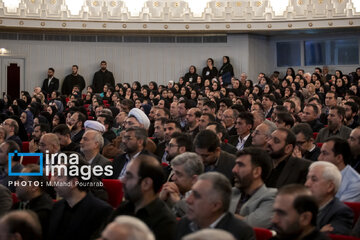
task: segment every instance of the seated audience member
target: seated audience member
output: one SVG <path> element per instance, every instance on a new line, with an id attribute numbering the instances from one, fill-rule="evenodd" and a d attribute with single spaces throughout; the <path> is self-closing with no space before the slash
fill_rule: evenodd
<path id="1" fill-rule="evenodd" d="M 231 193 L 231 185 L 228 179 L 222 174 L 215 172 L 209 172 L 211 173 L 206 173 L 199 176 L 197 181 L 192 187 L 191 195 L 186 199 L 187 207 L 186 217 L 182 218 L 178 223 L 176 235 L 176 239 L 180 240 L 184 236 L 191 233 L 207 228 L 222 229 L 232 234 L 237 239 L 255 239 L 253 231 L 251 227 L 228 211 L 230 203 Z"/>
<path id="2" fill-rule="evenodd" d="M 320 148 L 315 144 L 314 143 L 313 132 L 309 124 L 305 123 L 299 123 L 290 130 L 296 135 L 296 146 L 293 152 L 293 157 L 304 158 L 313 161 L 317 161 L 318 157 L 320 154 Z"/>
<path id="3" fill-rule="evenodd" d="M 71 176 L 69 173 L 66 177 L 64 173 L 55 171 L 55 174 L 51 177 L 51 181 L 59 186 L 55 186 L 55 190 L 62 199 L 56 202 L 53 207 L 49 223 L 47 238 L 52 240 L 61 239 L 93 239 L 100 234 L 100 229 L 102 225 L 110 215 L 112 211 L 112 207 L 105 202 L 95 197 L 89 190 L 89 184 L 93 183 L 92 180 L 84 180 L 87 178 L 81 170 L 77 176 Z M 79 169 L 88 165 L 78 154 L 79 159 L 79 163 L 71 166 L 77 166 Z M 70 165 L 59 165 L 65 167 L 69 171 Z"/>
<path id="4" fill-rule="evenodd" d="M 0 145 L 0 184 L 1 184 L 8 188 L 11 192 L 15 192 L 15 188 L 14 184 L 10 184 L 12 183 L 18 179 L 18 176 L 10 176 L 8 175 L 8 171 L 9 167 L 11 167 L 11 172 L 14 173 L 19 173 L 23 170 L 23 166 L 20 161 L 21 160 L 20 156 L 16 155 L 12 156 L 11 160 L 9 164 L 9 156 L 8 158 L 9 153 L 14 153 L 15 151 L 20 152 L 20 149 L 18 145 L 15 141 L 10 140 L 6 140 L 5 142 Z M 11 162 L 11 166 L 9 166 L 9 165 Z"/>
<path id="5" fill-rule="evenodd" d="M 301 184 L 305 183 L 309 165 L 312 163 L 307 160 L 299 158 L 293 157 L 292 154 L 295 147 L 296 142 L 296 138 L 293 132 L 288 129 L 284 128 L 279 128 L 272 133 L 271 137 L 267 143 L 267 150 L 273 160 L 274 168 L 273 168 L 269 177 L 265 182 L 266 186 L 270 187 L 274 187 L 278 188 L 285 185 L 293 183 L 297 183 Z"/>
<path id="6" fill-rule="evenodd" d="M 341 173 L 334 164 L 327 162 L 319 161 L 321 162 L 315 162 L 310 165 L 306 183 L 305 186 L 309 188 L 319 207 L 319 212 L 317 218 L 317 226 L 320 231 L 333 234 L 350 235 L 353 222 L 353 211 L 348 207 L 335 196 L 341 184 Z"/>
<path id="7" fill-rule="evenodd" d="M 161 162 L 163 163 L 167 163 L 168 162 L 167 157 L 168 153 L 166 150 L 166 146 L 169 142 L 171 140 L 171 136 L 175 133 L 181 133 L 182 131 L 179 122 L 175 120 L 168 120 L 165 122 L 164 129 L 164 140 L 166 140 L 157 147 L 162 148 L 164 148 L 164 152 L 162 155 L 158 155 L 159 158 L 161 158 Z"/>
<path id="8" fill-rule="evenodd" d="M 31 211 L 17 210 L 19 211 L 13 211 L 3 216 L 0 220 L 0 225 L 1 239 L 8 240 L 13 239 L 36 240 L 42 239 L 42 231 L 40 223 L 36 215 Z"/>
<path id="9" fill-rule="evenodd" d="M 18 135 L 19 130 L 19 126 L 16 120 L 9 118 L 5 120 L 4 121 L 2 124 L 4 128 L 6 131 L 6 136 L 7 136 L 6 140 L 10 140 L 15 141 L 18 145 L 21 150 L 22 148 L 22 142 L 19 136 Z"/>
<path id="10" fill-rule="evenodd" d="M 105 132 L 103 133 L 103 137 L 107 139 L 110 144 L 116 137 L 116 135 L 115 133 L 112 129 L 113 124 L 114 120 L 115 119 L 111 116 L 113 115 L 104 114 L 102 114 L 97 117 L 97 121 L 104 125 L 105 127 Z"/>
<path id="11" fill-rule="evenodd" d="M 47 176 L 20 176 L 18 179 L 19 184 L 16 188 L 16 193 L 17 197 L 20 201 L 13 206 L 13 209 L 23 210 L 26 209 L 34 211 L 37 215 L 41 225 L 43 234 L 46 234 L 46 230 L 47 230 L 51 212 L 53 205 L 53 201 L 47 192 L 48 190 L 47 184 L 48 178 Z M 40 167 L 34 164 L 30 164 L 23 167 L 22 173 L 40 173 Z M 36 182 L 40 184 L 36 186 L 34 183 Z"/>
<path id="12" fill-rule="evenodd" d="M 344 121 L 346 126 L 352 129 L 357 128 L 355 127 L 359 126 L 359 122 L 358 113 L 359 107 L 357 103 L 348 101 L 344 104 L 345 112 L 345 119 Z"/>
<path id="13" fill-rule="evenodd" d="M 243 149 L 243 148 L 251 146 L 252 141 L 251 132 L 254 123 L 254 119 L 253 115 L 249 112 L 242 112 L 237 116 L 235 127 L 237 131 L 237 135 L 233 136 L 229 139 L 229 143 L 236 147 L 238 151 Z"/>
<path id="14" fill-rule="evenodd" d="M 71 136 L 71 140 L 75 143 L 79 144 L 80 141 L 85 131 L 83 128 L 86 120 L 86 116 L 82 113 L 80 112 L 76 112 L 72 114 L 70 120 Z"/>
<path id="15" fill-rule="evenodd" d="M 314 133 L 315 132 L 319 132 L 324 126 L 324 124 L 320 122 L 320 121 L 318 118 L 320 112 L 318 107 L 314 104 L 308 104 L 304 107 L 302 117 L 302 122 L 307 123 L 310 125 Z"/>
<path id="16" fill-rule="evenodd" d="M 153 134 L 154 139 L 153 140 L 157 147 L 155 153 L 153 153 L 159 157 L 159 158 L 162 157 L 165 151 L 166 144 L 165 139 L 165 124 L 167 121 L 167 119 L 165 118 L 160 118 L 154 121 L 154 136 Z"/>
<path id="17" fill-rule="evenodd" d="M 294 123 L 294 119 L 290 113 L 286 112 L 281 112 L 277 113 L 274 121 L 277 127 L 280 128 L 284 128 L 291 129 L 293 127 Z"/>
<path id="18" fill-rule="evenodd" d="M 128 216 L 117 216 L 114 221 L 108 224 L 102 233 L 99 240 L 117 240 L 121 239 L 124 240 L 155 240 L 154 235 L 145 223 L 134 217 Z"/>
<path id="19" fill-rule="evenodd" d="M 235 155 L 237 151 L 236 147 L 235 147 L 227 142 L 227 135 L 228 135 L 227 131 L 223 125 L 221 123 L 213 122 L 214 123 L 209 123 L 209 125 L 205 128 L 212 131 L 217 135 L 221 142 L 220 146 L 221 150 Z"/>
<path id="20" fill-rule="evenodd" d="M 346 140 L 342 139 L 338 137 L 332 137 L 327 139 L 324 143 L 321 148 L 321 152 L 318 158 L 319 161 L 325 161 L 333 163 L 340 171 L 342 176 L 341 186 L 337 192 L 336 197 L 340 199 L 340 201 L 347 202 L 360 202 L 360 175 L 348 164 L 351 159 L 351 150 L 349 145 Z"/>
<path id="21" fill-rule="evenodd" d="M 59 139 L 56 134 L 50 133 L 46 133 L 40 138 L 39 145 L 39 151 L 44 154 L 48 153 L 51 154 L 55 154 L 60 152 L 60 143 Z"/>
<path id="22" fill-rule="evenodd" d="M 233 171 L 235 178 L 235 186 L 232 191 L 232 198 L 229 211 L 235 214 L 239 218 L 243 220 L 251 226 L 253 227 L 268 228 L 270 227 L 270 221 L 272 214 L 272 208 L 277 190 L 272 188 L 267 188 L 264 182 L 269 175 L 273 165 L 272 160 L 265 150 L 253 147 L 249 147 L 242 150 L 237 153 L 236 163 L 233 169 Z"/>
<path id="23" fill-rule="evenodd" d="M 41 123 L 36 125 L 35 124 L 34 130 L 32 134 L 32 139 L 29 143 L 29 152 L 40 152 L 39 147 L 39 142 L 41 137 L 45 134 L 50 132 L 50 128 L 48 124 Z"/>
<path id="24" fill-rule="evenodd" d="M 61 151 L 74 151 L 79 152 L 79 144 L 74 143 L 71 139 L 71 132 L 67 125 L 65 124 L 60 124 L 53 129 L 53 133 L 57 135 L 59 139 L 60 143 Z"/>
<path id="25" fill-rule="evenodd" d="M 237 134 L 237 132 L 235 126 L 236 120 L 239 114 L 239 112 L 235 109 L 229 108 L 224 111 L 222 117 L 222 121 L 224 124 L 226 128 L 229 135 L 230 136 L 236 136 Z"/>
<path id="26" fill-rule="evenodd" d="M 262 99 L 262 104 L 265 114 L 265 118 L 271 118 L 272 114 L 274 110 L 274 106 L 275 98 L 273 95 L 268 94 L 264 94 L 264 95 Z"/>
<path id="27" fill-rule="evenodd" d="M 196 153 L 201 156 L 204 166 L 204 172 L 208 172 L 213 171 L 219 172 L 223 174 L 228 178 L 231 183 L 233 183 L 233 179 L 232 169 L 235 164 L 235 156 L 226 152 L 221 150 L 220 146 L 220 142 L 216 134 L 209 130 L 204 130 L 199 132 L 194 141 L 194 148 Z"/>
<path id="28" fill-rule="evenodd" d="M 325 142 L 327 138 L 334 136 L 337 136 L 343 139 L 348 139 L 350 135 L 351 131 L 351 128 L 346 127 L 343 123 L 344 122 L 345 114 L 345 109 L 342 107 L 338 106 L 334 106 L 330 108 L 329 113 L 327 118 L 328 120 L 328 126 L 320 130 L 315 141 L 317 143 L 321 143 Z"/>
<path id="29" fill-rule="evenodd" d="M 304 240 L 308 239 L 317 240 L 328 240 L 330 239 L 316 228 L 318 210 L 318 206 L 314 198 L 308 195 L 309 193 L 304 186 L 298 185 L 288 185 L 280 188 L 274 202 L 274 214 L 272 218 L 272 222 L 277 235 L 271 239 L 275 240 L 278 239 L 295 239 Z"/>
<path id="30" fill-rule="evenodd" d="M 144 128 L 136 127 L 130 127 L 125 130 L 125 134 L 122 138 L 122 142 L 125 148 L 125 153 L 118 156 L 114 159 L 112 163 L 113 169 L 113 174 L 111 178 L 116 179 L 120 179 L 124 177 L 126 173 L 126 167 L 133 159 L 142 154 L 151 154 L 145 149 L 147 141 L 147 133 Z"/>
<path id="31" fill-rule="evenodd" d="M 133 216 L 143 221 L 154 233 L 156 239 L 162 240 L 173 239 L 176 223 L 175 217 L 167 207 L 165 203 L 158 198 L 157 194 L 160 190 L 165 180 L 165 177 L 161 166 L 157 159 L 151 156 L 145 155 L 140 155 L 132 160 L 126 167 L 126 173 L 123 179 L 124 191 L 126 201 L 121 204 L 114 212 L 110 218 L 110 222 L 117 216 L 126 215 Z"/>
<path id="32" fill-rule="evenodd" d="M 0 127 L 0 144 L 1 144 L 5 141 L 7 136 L 6 135 L 7 133 L 5 129 L 1 124 Z"/>
<path id="33" fill-rule="evenodd" d="M 6 187 L 4 185 L 0 184 L 0 217 L 2 216 L 10 210 L 13 204 L 12 196 L 10 190 Z"/>
<path id="34" fill-rule="evenodd" d="M 104 167 L 108 165 L 111 165 L 111 162 L 100 153 L 102 148 L 104 144 L 104 139 L 100 132 L 92 130 L 87 130 L 84 134 L 81 141 L 80 142 L 80 151 L 83 153 L 85 161 L 92 166 L 100 166 Z"/>
<path id="35" fill-rule="evenodd" d="M 190 193 L 191 188 L 196 181 L 197 181 L 197 177 L 203 173 L 204 167 L 200 157 L 194 153 L 186 152 L 177 156 L 173 159 L 171 163 L 173 171 L 173 175 L 171 177 L 171 181 L 164 184 L 161 191 L 160 195 L 160 199 L 166 202 L 169 207 L 173 210 L 174 214 L 178 217 L 183 217 L 186 212 L 186 204 L 185 199 Z"/>
<path id="36" fill-rule="evenodd" d="M 199 129 L 200 131 L 205 130 L 209 123 L 215 122 L 216 120 L 214 115 L 207 113 L 203 113 L 200 118 L 199 123 Z"/>
<path id="37" fill-rule="evenodd" d="M 196 135 L 199 131 L 199 121 L 201 116 L 201 112 L 200 109 L 196 108 L 190 108 L 187 113 L 186 116 L 187 126 L 187 134 L 192 135 L 190 136 L 194 139 Z"/>
<path id="38" fill-rule="evenodd" d="M 190 136 L 186 134 L 177 132 L 176 132 L 171 135 L 171 138 L 167 145 L 165 150 L 167 154 L 167 159 L 166 157 L 167 163 L 169 163 L 171 167 L 172 165 L 172 160 L 177 156 L 183 153 L 188 152 L 192 150 L 192 141 Z"/>
<path id="39" fill-rule="evenodd" d="M 218 239 L 225 240 L 235 240 L 234 236 L 226 231 L 219 229 L 204 229 L 202 230 L 201 230 L 191 234 L 189 234 L 183 237 L 182 240 L 220 240 Z"/>
<path id="40" fill-rule="evenodd" d="M 257 147 L 264 149 L 266 149 L 267 145 L 267 140 L 268 142 L 271 137 L 271 135 L 277 128 L 275 124 L 269 121 L 264 121 L 264 122 L 258 125 L 252 133 L 251 135 L 252 137 L 252 146 Z"/>
<path id="41" fill-rule="evenodd" d="M 360 173 L 360 127 L 355 127 L 357 128 L 353 129 L 348 140 L 348 144 L 349 143 L 352 155 L 352 158 L 349 164 L 353 168 L 359 173 Z"/>

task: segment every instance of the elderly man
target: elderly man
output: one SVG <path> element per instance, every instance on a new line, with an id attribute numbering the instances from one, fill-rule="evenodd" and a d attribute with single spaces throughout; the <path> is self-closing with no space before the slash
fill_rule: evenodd
<path id="1" fill-rule="evenodd" d="M 104 144 L 104 140 L 100 132 L 92 130 L 87 130 L 84 134 L 81 141 L 80 142 L 80 150 L 84 155 L 84 159 L 92 166 L 100 166 L 104 167 L 111 164 L 111 162 L 101 154 L 100 153 L 101 150 Z"/>
<path id="2" fill-rule="evenodd" d="M 333 163 L 341 172 L 342 177 L 342 181 L 339 189 L 336 195 L 341 201 L 352 202 L 360 202 L 360 175 L 348 164 L 351 159 L 351 150 L 349 145 L 347 141 L 343 139 L 336 137 L 332 137 L 327 139 L 321 148 L 321 152 L 318 158 L 319 161 L 324 161 Z"/>
<path id="3" fill-rule="evenodd" d="M 236 136 L 237 134 L 236 128 L 235 127 L 235 123 L 237 118 L 239 114 L 239 113 L 236 109 L 228 108 L 223 113 L 222 117 L 222 121 L 224 124 L 228 132 L 229 136 Z"/>
<path id="4" fill-rule="evenodd" d="M 270 140 L 272 132 L 274 132 L 276 129 L 277 128 L 275 124 L 269 121 L 264 121 L 264 122 L 257 126 L 251 135 L 252 137 L 252 146 L 257 147 L 264 149 L 266 149 L 268 139 L 269 140 Z"/>
<path id="5" fill-rule="evenodd" d="M 99 240 L 116 240 L 120 239 L 127 240 L 155 240 L 154 236 L 150 229 L 147 227 L 145 223 L 134 217 L 128 216 L 120 216 L 116 217 L 114 221 L 108 224 L 104 231 L 103 231 Z"/>
<path id="6" fill-rule="evenodd" d="M 320 231 L 334 234 L 349 235 L 351 232 L 353 221 L 353 211 L 337 198 L 335 196 L 341 184 L 341 173 L 334 164 L 327 162 L 319 161 L 321 162 L 315 162 L 310 165 L 306 183 L 305 186 L 309 188 L 317 203 L 320 209 L 317 218 L 317 226 Z"/>
<path id="7" fill-rule="evenodd" d="M 181 219 L 178 225 L 176 239 L 180 240 L 183 236 L 202 229 L 209 228 L 221 229 L 231 233 L 236 239 L 255 239 L 253 231 L 251 227 L 241 220 L 236 218 L 232 213 L 228 212 L 231 195 L 231 186 L 229 181 L 224 175 L 214 172 L 213 172 L 200 175 L 196 183 L 192 187 L 192 191 L 186 201 L 187 205 L 187 210 L 186 217 Z"/>
<path id="8" fill-rule="evenodd" d="M 164 201 L 170 206 L 177 217 L 183 217 L 186 212 L 186 207 L 185 198 L 190 194 L 189 190 L 190 191 L 193 185 L 197 180 L 198 176 L 203 173 L 204 167 L 200 157 L 194 153 L 186 152 L 177 156 L 173 159 L 171 163 L 173 171 L 173 174 L 171 178 L 172 181 L 165 183 L 162 188 L 160 195 L 160 199 Z"/>
<path id="9" fill-rule="evenodd" d="M 267 188 L 264 183 L 269 175 L 272 168 L 272 160 L 265 150 L 253 147 L 250 147 L 238 152 L 235 166 L 234 166 L 233 171 L 235 178 L 235 186 L 233 189 L 232 199 L 230 207 L 230 212 L 235 213 L 237 217 L 243 220 L 253 227 L 270 228 L 270 220 L 272 213 L 272 207 L 277 190 L 272 188 Z"/>
<path id="10" fill-rule="evenodd" d="M 157 194 L 160 190 L 164 182 L 165 178 L 161 165 L 155 158 L 147 155 L 140 155 L 132 160 L 126 167 L 126 173 L 123 179 L 124 193 L 127 201 L 123 202 L 115 211 L 110 218 L 111 220 L 120 215 L 128 215 L 133 216 L 143 221 L 154 233 L 157 239 L 162 240 L 173 239 L 176 223 L 175 217 L 167 207 L 164 202 L 159 199 Z"/>

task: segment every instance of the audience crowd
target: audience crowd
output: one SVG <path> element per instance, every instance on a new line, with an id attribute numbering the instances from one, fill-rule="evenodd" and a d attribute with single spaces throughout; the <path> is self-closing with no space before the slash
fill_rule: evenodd
<path id="1" fill-rule="evenodd" d="M 330 73 L 328 67 L 316 67 L 312 73 L 290 68 L 283 74 L 276 71 L 270 74 L 259 73 L 257 79 L 250 80 L 244 72 L 237 79 L 228 56 L 223 56 L 223 66 L 217 69 L 212 58 L 207 59 L 206 66 L 199 72 L 194 65 L 177 81 L 169 81 L 167 85 L 160 85 L 153 81 L 142 85 L 139 81 L 117 83 L 108 68 L 106 61 L 102 61 L 91 85 L 87 86 L 76 65 L 72 66 L 72 73 L 61 82 L 57 79 L 53 68 L 48 68 L 48 77 L 31 93 L 22 90 L 21 96 L 3 95 L 0 104 L 0 239 L 101 239 L 105 240 L 126 239 L 152 240 L 157 239 L 255 239 L 254 229 L 262 228 L 271 230 L 274 239 L 329 239 L 329 234 L 352 235 L 360 237 L 360 221 L 356 219 L 350 203 L 360 203 L 360 67 L 346 75 L 340 70 Z M 86 179 L 81 176 L 66 176 L 59 174 L 51 176 L 14 176 L 8 172 L 35 173 L 40 171 L 39 163 L 25 164 L 25 159 L 16 155 L 9 157 L 14 151 L 49 154 L 76 154 L 80 160 L 77 166 L 112 168 L 112 173 Z M 109 195 L 101 183 L 105 179 L 121 180 L 124 199 L 115 209 L 108 203 Z M 71 165 L 66 163 L 65 168 L 69 169 Z"/>

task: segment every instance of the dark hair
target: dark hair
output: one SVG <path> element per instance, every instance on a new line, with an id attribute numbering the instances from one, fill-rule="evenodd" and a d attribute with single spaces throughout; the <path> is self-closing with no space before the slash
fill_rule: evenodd
<path id="1" fill-rule="evenodd" d="M 167 123 L 168 119 L 164 117 L 162 117 L 160 118 L 155 120 L 154 123 L 157 121 L 161 121 L 161 125 L 163 125 L 163 128 L 166 123 Z"/>
<path id="2" fill-rule="evenodd" d="M 319 107 L 318 109 L 317 105 L 313 104 L 307 104 L 304 106 L 312 107 L 315 114 L 318 115 L 319 113 Z"/>
<path id="3" fill-rule="evenodd" d="M 82 112 L 77 111 L 77 112 L 74 113 L 78 113 L 78 121 L 81 121 L 82 122 L 82 126 L 84 126 L 84 122 L 85 122 L 87 118 L 86 117 Z"/>
<path id="4" fill-rule="evenodd" d="M 165 181 L 165 175 L 163 169 L 156 159 L 153 157 L 149 155 L 142 154 L 135 158 L 139 160 L 139 164 L 138 175 L 141 179 L 148 178 L 152 179 L 153 183 L 153 189 L 155 194 L 160 191 L 161 188 Z"/>
<path id="5" fill-rule="evenodd" d="M 181 129 L 181 127 L 179 121 L 171 119 L 166 119 L 168 120 L 164 123 L 167 124 L 174 123 L 176 128 Z"/>
<path id="6" fill-rule="evenodd" d="M 21 236 L 21 239 L 28 240 L 36 239 L 40 240 L 43 239 L 42 236 L 41 227 L 38 216 L 33 211 L 27 210 L 18 210 L 10 212 L 1 219 L 3 219 L 3 223 L 7 228 L 7 233 L 3 233 L 1 234 L 14 234 L 16 233 Z"/>
<path id="7" fill-rule="evenodd" d="M 245 120 L 246 124 L 250 124 L 253 128 L 254 121 L 254 117 L 252 113 L 248 112 L 240 112 L 238 116 L 238 118 L 242 118 L 241 119 Z"/>
<path id="8" fill-rule="evenodd" d="M 255 147 L 247 147 L 242 150 L 241 150 L 237 153 L 237 157 L 238 157 L 246 155 L 250 155 L 251 157 L 251 163 L 252 165 L 257 167 L 261 167 L 262 170 L 261 177 L 264 182 L 269 176 L 273 167 L 272 159 L 271 158 L 267 152 L 261 148 Z"/>
<path id="9" fill-rule="evenodd" d="M 302 133 L 307 141 L 309 141 L 312 137 L 313 139 L 313 131 L 311 127 L 308 123 L 298 123 L 298 124 L 293 127 L 292 127 L 291 131 L 296 135 L 300 133 Z"/>
<path id="10" fill-rule="evenodd" d="M 321 104 L 321 100 L 320 99 L 315 97 L 311 97 L 308 101 L 309 102 L 315 101 L 319 104 Z"/>
<path id="11" fill-rule="evenodd" d="M 355 102 L 346 102 L 345 105 L 347 105 L 351 107 L 352 112 L 357 114 L 357 113 L 359 109 L 358 103 L 357 105 Z"/>
<path id="12" fill-rule="evenodd" d="M 229 98 L 222 98 L 219 103 L 224 103 L 228 108 L 232 106 L 233 104 L 232 100 Z"/>
<path id="13" fill-rule="evenodd" d="M 60 124 L 54 128 L 52 132 L 56 134 L 57 133 L 63 136 L 69 135 L 70 136 L 71 136 L 71 132 L 69 128 L 66 124 Z"/>
<path id="14" fill-rule="evenodd" d="M 284 132 L 288 135 L 287 136 L 285 140 L 285 143 L 286 145 L 289 144 L 293 145 L 294 148 L 296 144 L 296 137 L 294 133 L 290 130 L 286 128 L 279 128 L 276 130 Z"/>
<path id="15" fill-rule="evenodd" d="M 217 110 L 217 106 L 215 102 L 211 101 L 205 101 L 203 105 L 203 106 L 207 106 L 211 109 L 215 109 L 215 112 Z"/>
<path id="16" fill-rule="evenodd" d="M 343 107 L 339 106 L 333 106 L 329 109 L 334 110 L 336 110 L 338 115 L 342 117 L 343 121 L 345 117 L 345 109 Z"/>
<path id="17" fill-rule="evenodd" d="M 55 72 L 54 68 L 50 67 L 50 68 L 47 69 L 50 70 L 53 72 Z"/>
<path id="18" fill-rule="evenodd" d="M 43 132 L 49 133 L 50 132 L 50 128 L 48 124 L 40 123 L 38 125 L 37 123 L 34 127 L 34 129 L 39 126 L 40 127 L 40 131 Z"/>
<path id="19" fill-rule="evenodd" d="M 214 152 L 216 149 L 220 147 L 220 142 L 217 136 L 213 131 L 209 130 L 202 130 L 204 131 L 200 131 L 196 136 L 194 142 L 194 146 L 195 148 L 206 149 L 210 152 Z"/>
<path id="20" fill-rule="evenodd" d="M 318 206 L 318 205 L 314 197 L 312 196 L 303 195 L 299 195 L 294 199 L 293 206 L 295 210 L 296 210 L 298 214 L 301 214 L 305 212 L 310 212 L 312 215 L 311 224 L 312 226 L 316 226 L 317 222 Z"/>
<path id="21" fill-rule="evenodd" d="M 188 109 L 190 109 L 192 107 L 190 101 L 186 100 L 187 99 L 183 99 L 179 101 L 178 104 L 180 104 L 184 103 L 185 104 L 185 108 Z"/>
<path id="22" fill-rule="evenodd" d="M 288 126 L 293 127 L 294 124 L 294 120 L 291 114 L 287 112 L 280 112 L 276 114 L 277 119 L 285 123 L 285 126 Z"/>
<path id="23" fill-rule="evenodd" d="M 112 125 L 113 127 L 114 120 L 113 116 L 112 116 L 108 114 L 101 114 L 97 117 L 103 117 L 105 118 L 104 123 L 104 124 L 108 124 L 109 126 L 109 130 L 111 130 Z"/>
<path id="24" fill-rule="evenodd" d="M 352 156 L 350 146 L 347 140 L 343 139 L 339 137 L 329 137 L 323 142 L 328 142 L 332 141 L 334 144 L 334 145 L 332 150 L 334 154 L 334 156 L 340 155 L 338 154 L 342 155 L 345 165 L 349 164 L 349 163 L 352 158 Z"/>
<path id="25" fill-rule="evenodd" d="M 107 63 L 104 59 L 103 61 L 102 59 L 101 64 L 103 63 L 107 64 Z"/>
<path id="26" fill-rule="evenodd" d="M 78 65 L 72 65 L 72 67 L 76 67 L 78 70 Z"/>
<path id="27" fill-rule="evenodd" d="M 210 122 L 208 125 L 208 126 L 215 125 L 215 129 L 216 133 L 222 133 L 222 139 L 219 140 L 222 141 L 226 138 L 227 138 L 228 133 L 226 128 L 220 123 L 216 122 Z"/>
<path id="28" fill-rule="evenodd" d="M 135 136 L 138 140 L 139 139 L 143 140 L 143 147 L 145 148 L 146 146 L 148 134 L 147 135 L 147 130 L 143 129 L 145 128 L 135 127 L 131 127 L 124 130 L 127 132 L 133 131 L 135 132 Z"/>
<path id="29" fill-rule="evenodd" d="M 20 152 L 20 147 L 15 141 L 11 140 L 6 140 L 5 142 L 8 146 L 6 155 L 8 155 L 10 153 L 14 153 L 15 151 Z M 18 156 L 14 156 L 13 159 L 13 161 L 20 162 L 20 157 Z"/>
<path id="30" fill-rule="evenodd" d="M 202 113 L 203 116 L 208 116 L 209 119 L 209 123 L 215 122 L 216 120 L 214 115 L 209 113 Z"/>
<path id="31" fill-rule="evenodd" d="M 192 150 L 192 140 L 190 136 L 184 133 L 174 132 L 170 137 L 175 139 L 178 146 L 179 147 L 185 147 L 186 151 L 188 152 Z"/>
<path id="32" fill-rule="evenodd" d="M 265 94 L 264 93 L 263 98 L 268 98 L 271 102 L 275 102 L 275 97 L 273 95 L 269 94 Z"/>
<path id="33" fill-rule="evenodd" d="M 288 99 L 283 102 L 286 103 L 284 102 L 290 103 L 290 109 L 295 109 L 296 106 L 295 103 L 291 100 Z"/>

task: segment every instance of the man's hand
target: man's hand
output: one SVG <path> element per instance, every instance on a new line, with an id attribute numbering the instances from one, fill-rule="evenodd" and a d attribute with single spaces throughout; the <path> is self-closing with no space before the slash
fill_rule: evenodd
<path id="1" fill-rule="evenodd" d="M 179 201 L 180 199 L 180 192 L 177 186 L 174 182 L 166 182 L 163 187 L 162 192 L 167 193 L 167 200 L 171 203 L 173 204 Z"/>
<path id="2" fill-rule="evenodd" d="M 298 146 L 295 146 L 295 147 L 292 154 L 293 157 L 302 158 L 302 154 Z"/>
<path id="3" fill-rule="evenodd" d="M 33 153 L 37 151 L 38 150 L 38 146 L 35 142 L 33 138 L 29 143 L 29 152 Z"/>
<path id="4" fill-rule="evenodd" d="M 326 224 L 328 225 L 324 225 L 320 230 L 322 232 L 331 232 L 335 229 L 330 225 L 332 224 Z"/>

